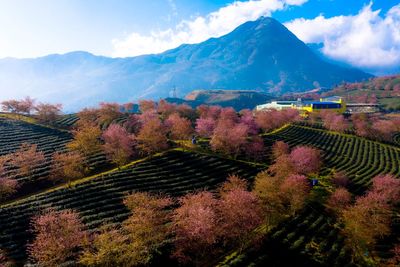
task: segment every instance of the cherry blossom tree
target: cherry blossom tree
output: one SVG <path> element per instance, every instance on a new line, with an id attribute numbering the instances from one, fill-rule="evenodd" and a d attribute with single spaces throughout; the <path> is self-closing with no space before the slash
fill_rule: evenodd
<path id="1" fill-rule="evenodd" d="M 274 159 L 276 159 L 283 155 L 288 155 L 290 152 L 290 148 L 288 144 L 282 141 L 277 141 L 273 144 L 272 149 L 272 154 Z"/>
<path id="2" fill-rule="evenodd" d="M 372 183 L 372 187 L 371 191 L 376 193 L 379 194 L 386 203 L 397 204 L 400 200 L 400 179 L 397 178 L 392 175 L 386 174 L 388 175 L 379 175 L 373 178 Z"/>
<path id="3" fill-rule="evenodd" d="M 84 108 L 84 109 L 77 113 L 77 115 L 79 119 L 77 123 L 78 128 L 82 127 L 86 127 L 88 125 L 92 125 L 97 124 L 99 115 L 99 110 L 94 108 Z"/>
<path id="4" fill-rule="evenodd" d="M 264 142 L 262 138 L 258 136 L 253 136 L 250 138 L 248 138 L 247 142 L 243 147 L 244 153 L 248 159 L 256 160 L 262 160 L 265 154 L 265 149 Z"/>
<path id="5" fill-rule="evenodd" d="M 62 108 L 62 104 L 52 104 L 44 103 L 40 103 L 35 106 L 36 114 L 37 117 L 39 121 L 46 123 L 54 123 L 59 116 L 61 112 Z"/>
<path id="6" fill-rule="evenodd" d="M 152 118 L 147 121 L 142 127 L 138 134 L 136 139 L 138 143 L 138 146 L 144 154 L 151 154 L 157 152 L 162 151 L 168 148 L 168 146 L 165 127 L 159 118 Z"/>
<path id="7" fill-rule="evenodd" d="M 148 265 L 156 252 L 160 250 L 170 233 L 170 225 L 168 224 L 171 220 L 171 211 L 166 209 L 174 203 L 171 198 L 159 195 L 150 195 L 149 193 L 141 192 L 137 192 L 129 195 L 124 199 L 124 203 L 130 210 L 132 214 L 123 224 L 123 233 L 125 233 L 128 238 L 128 249 L 126 257 L 129 256 L 129 263 L 135 265 Z"/>
<path id="8" fill-rule="evenodd" d="M 269 170 L 273 175 L 282 179 L 287 177 L 287 176 L 291 174 L 296 173 L 294 165 L 290 155 L 286 155 L 284 154 L 280 156 L 279 156 L 272 165 L 271 164 L 268 170 Z"/>
<path id="9" fill-rule="evenodd" d="M 175 241 L 175 249 L 173 256 L 181 262 L 184 263 L 192 262 L 198 266 L 205 263 L 215 255 L 216 251 L 215 246 L 218 240 L 218 216 L 216 209 L 218 202 L 212 193 L 203 191 L 195 194 L 189 194 L 179 199 L 180 205 L 174 212 L 172 219 L 173 228 L 176 236 Z"/>
<path id="10" fill-rule="evenodd" d="M 319 170 L 321 166 L 321 155 L 320 151 L 314 148 L 309 147 L 305 146 L 298 146 L 293 149 L 290 154 L 290 158 L 293 164 L 294 169 L 297 173 L 306 175 L 318 173 Z"/>
<path id="11" fill-rule="evenodd" d="M 239 155 L 242 148 L 247 143 L 248 131 L 248 127 L 244 124 L 240 123 L 236 124 L 230 120 L 221 120 L 220 118 L 211 138 L 210 144 L 213 151 L 222 153 L 226 155 L 231 155 L 235 157 Z"/>
<path id="12" fill-rule="evenodd" d="M 90 245 L 84 246 L 83 250 L 79 258 L 79 262 L 85 266 L 104 266 L 108 267 L 115 266 L 129 266 L 131 258 L 130 257 L 132 251 L 129 251 L 127 243 L 128 243 L 128 237 L 120 231 L 120 229 L 104 226 L 99 231 L 92 234 L 91 239 Z"/>
<path id="13" fill-rule="evenodd" d="M 289 214 L 293 216 L 298 211 L 304 207 L 310 188 L 307 178 L 303 175 L 293 174 L 287 177 L 282 183 L 280 187 L 281 194 L 283 199 L 283 204 L 287 209 Z"/>
<path id="14" fill-rule="evenodd" d="M 51 174 L 50 173 L 50 178 L 55 181 L 60 180 L 65 180 L 69 185 L 71 181 L 83 177 L 87 172 L 87 166 L 85 162 L 85 159 L 79 152 L 74 151 L 62 153 L 58 152 L 53 154 Z"/>
<path id="15" fill-rule="evenodd" d="M 339 217 L 344 210 L 350 205 L 351 201 L 351 195 L 345 188 L 341 187 L 342 188 L 337 188 L 329 197 L 327 201 L 327 208 Z"/>
<path id="16" fill-rule="evenodd" d="M 83 247 L 86 240 L 87 234 L 81 221 L 78 214 L 74 211 L 70 210 L 56 211 L 50 209 L 40 215 L 33 217 L 31 224 L 32 232 L 36 235 L 32 243 L 28 244 L 28 251 L 30 258 L 42 266 L 58 266 L 69 259 L 75 259 L 79 248 Z"/>
<path id="17" fill-rule="evenodd" d="M 259 130 L 260 130 L 259 127 L 256 122 L 252 111 L 247 109 L 240 111 L 240 117 L 239 122 L 244 124 L 247 125 L 248 129 L 249 129 L 248 131 L 250 135 L 254 135 L 258 134 Z"/>
<path id="18" fill-rule="evenodd" d="M 218 232 L 225 244 L 231 246 L 240 246 L 241 249 L 253 235 L 253 230 L 262 223 L 262 210 L 256 195 L 251 192 L 247 191 L 247 184 L 245 180 L 243 180 L 236 176 L 230 176 L 223 186 L 222 194 L 217 207 L 219 212 L 221 221 L 220 223 Z"/>
<path id="19" fill-rule="evenodd" d="M 196 131 L 200 136 L 205 137 L 211 137 L 213 133 L 214 129 L 216 125 L 216 121 L 212 118 L 210 117 L 206 117 L 208 118 L 198 118 L 196 121 Z"/>
<path id="20" fill-rule="evenodd" d="M 215 120 L 216 120 L 219 118 L 221 111 L 221 107 L 219 106 L 215 106 L 199 105 L 201 106 L 197 107 L 197 111 L 199 114 L 201 119 L 202 118 L 211 118 Z"/>
<path id="21" fill-rule="evenodd" d="M 343 233 L 346 237 L 346 244 L 353 252 L 353 257 L 358 258 L 362 258 L 366 251 L 371 250 L 375 245 L 378 239 L 388 235 L 390 233 L 391 211 L 389 205 L 383 202 L 382 198 L 379 194 L 370 192 L 364 196 L 358 198 L 354 204 L 342 212 L 341 219 L 344 225 Z"/>
<path id="22" fill-rule="evenodd" d="M 6 171 L 6 165 L 10 160 L 11 159 L 7 156 L 0 156 L 0 200 L 2 200 L 15 193 L 18 187 L 18 183 L 17 180 L 7 176 Z"/>
<path id="23" fill-rule="evenodd" d="M 17 151 L 13 153 L 10 157 L 10 165 L 17 167 L 17 173 L 22 176 L 30 176 L 36 168 L 43 164 L 46 160 L 43 152 L 38 150 L 36 144 L 23 143 Z"/>
<path id="24" fill-rule="evenodd" d="M 193 133 L 194 131 L 191 123 L 188 119 L 184 118 L 183 118 L 177 113 L 172 113 L 168 118 L 165 122 L 165 123 L 167 127 L 170 131 L 170 135 L 172 139 L 180 139 L 180 140 L 189 138 Z"/>
<path id="25" fill-rule="evenodd" d="M 265 171 L 260 173 L 256 177 L 253 192 L 258 198 L 262 209 L 264 214 L 264 219 L 267 227 L 271 228 L 278 224 L 285 216 L 284 212 L 284 208 L 282 196 L 280 189 L 283 179 L 277 176 L 270 176 L 268 172 Z"/>
<path id="26" fill-rule="evenodd" d="M 130 115 L 127 120 L 123 125 L 125 128 L 129 133 L 137 135 L 139 132 L 142 126 L 141 116 L 136 114 L 132 114 L 134 115 Z"/>
<path id="27" fill-rule="evenodd" d="M 116 103 L 110 103 L 102 102 L 101 104 L 100 102 L 100 107 L 98 110 L 98 116 L 97 120 L 99 124 L 103 126 L 107 126 L 111 124 L 115 119 L 119 118 L 122 114 L 120 105 Z"/>
<path id="28" fill-rule="evenodd" d="M 126 164 L 134 153 L 134 149 L 135 143 L 134 137 L 130 134 L 129 134 L 125 128 L 117 124 L 112 124 L 106 129 L 102 135 L 102 137 L 105 143 L 103 146 L 105 152 L 108 158 L 113 162 L 119 166 Z"/>
<path id="29" fill-rule="evenodd" d="M 157 108 L 157 106 L 155 102 L 150 100 L 140 100 L 139 103 L 139 108 L 142 113 L 153 110 L 156 110 Z"/>
<path id="30" fill-rule="evenodd" d="M 86 157 L 98 153 L 101 149 L 100 137 L 102 133 L 98 125 L 86 121 L 84 124 L 80 124 L 79 127 L 72 132 L 74 137 L 74 138 L 71 142 L 67 144 L 67 148 L 73 151 L 77 151 Z"/>

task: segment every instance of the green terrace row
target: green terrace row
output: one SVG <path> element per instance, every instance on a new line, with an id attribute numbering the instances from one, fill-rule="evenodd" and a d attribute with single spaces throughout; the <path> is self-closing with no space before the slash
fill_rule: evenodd
<path id="1" fill-rule="evenodd" d="M 3 155 L 11 153 L 18 149 L 22 143 L 36 144 L 39 150 L 43 151 L 47 155 L 59 150 L 59 149 L 64 147 L 66 143 L 70 141 L 72 138 L 71 134 L 54 129 L 44 127 L 24 122 L 0 118 L 0 155 Z"/>
<path id="2" fill-rule="evenodd" d="M 113 172 L 76 185 L 71 188 L 66 188 L 27 198 L 24 201 L 0 208 L 0 248 L 4 249 L 10 253 L 11 257 L 17 260 L 22 260 L 26 257 L 25 250 L 26 243 L 30 240 L 29 223 L 31 216 L 48 207 L 54 207 L 58 209 L 75 209 L 80 213 L 84 222 L 89 229 L 94 229 L 105 223 L 118 223 L 127 217 L 128 212 L 122 203 L 123 197 L 131 191 L 148 191 L 156 193 L 160 192 L 169 194 L 173 196 L 178 196 L 199 189 L 212 189 L 225 180 L 228 175 L 234 173 L 251 180 L 261 170 L 248 164 L 199 154 L 177 151 L 171 151 L 136 164 L 128 168 Z"/>
<path id="3" fill-rule="evenodd" d="M 230 266 L 289 266 L 296 262 L 301 266 L 352 266 L 349 252 L 344 248 L 344 238 L 338 229 L 334 227 L 334 221 L 324 210 L 323 206 L 317 205 L 307 206 L 301 213 L 293 218 L 283 222 L 273 229 L 271 231 L 258 250 L 249 249 L 241 258 L 237 258 L 226 265 Z"/>
<path id="4" fill-rule="evenodd" d="M 265 137 L 267 144 L 279 140 L 285 141 L 292 147 L 299 145 L 309 145 L 317 148 L 323 151 L 324 167 L 321 174 L 327 174 L 333 169 L 346 172 L 350 179 L 352 184 L 350 189 L 356 193 L 362 193 L 369 185 L 373 177 L 379 174 L 386 173 L 390 173 L 400 177 L 400 149 L 394 146 L 386 145 L 377 142 L 354 136 L 338 134 L 302 126 L 292 125 L 276 133 L 267 135 Z"/>

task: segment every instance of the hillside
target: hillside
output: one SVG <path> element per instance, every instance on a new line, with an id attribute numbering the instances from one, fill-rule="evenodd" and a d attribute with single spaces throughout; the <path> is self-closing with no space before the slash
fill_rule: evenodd
<path id="1" fill-rule="evenodd" d="M 364 82 L 358 83 L 345 83 L 327 92 L 322 93 L 322 96 L 329 96 L 336 95 L 341 96 L 349 102 L 361 102 L 378 103 L 382 105 L 386 110 L 400 110 L 400 75 L 394 75 L 392 76 L 387 76 L 375 78 Z"/>
<path id="2" fill-rule="evenodd" d="M 303 91 L 314 88 L 317 84 L 326 88 L 344 81 L 360 81 L 372 76 L 358 70 L 337 66 L 323 60 L 281 24 L 272 18 L 260 18 L 259 20 L 245 23 L 230 33 L 219 38 L 213 38 L 198 44 L 184 45 L 160 54 L 139 56 L 131 58 L 109 58 L 90 54 L 86 52 L 74 52 L 62 55 L 51 55 L 34 59 L 18 59 L 8 58 L 0 60 L 0 89 L 3 93 L 0 100 L 33 95 L 41 101 L 57 102 L 62 98 L 66 111 L 74 111 L 85 106 L 96 105 L 99 101 L 118 102 L 126 102 L 146 97 L 156 99 L 168 97 L 175 85 L 180 98 L 195 89 L 215 89 L 256 90 L 278 94 L 296 91 Z"/>
<path id="3" fill-rule="evenodd" d="M 203 103 L 207 105 L 218 105 L 224 107 L 232 107 L 239 112 L 242 109 L 254 109 L 256 105 L 264 103 L 271 100 L 271 96 L 262 92 L 254 91 L 246 90 L 248 91 L 240 90 L 196 90 L 186 95 L 185 100 Z"/>

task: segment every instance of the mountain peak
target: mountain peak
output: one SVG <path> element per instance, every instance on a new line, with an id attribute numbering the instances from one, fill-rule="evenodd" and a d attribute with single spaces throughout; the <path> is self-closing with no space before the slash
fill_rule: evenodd
<path id="1" fill-rule="evenodd" d="M 359 81 L 372 76 L 358 70 L 340 67 L 324 61 L 315 54 L 282 24 L 270 17 L 262 17 L 257 20 L 244 23 L 228 34 L 218 38 L 213 38 L 198 44 L 184 45 L 160 54 L 126 58 L 111 58 L 96 56 L 84 51 L 77 51 L 61 55 L 51 55 L 47 57 L 29 60 L 17 60 L 12 64 L 8 61 L 0 60 L 0 91 L 6 91 L 10 88 L 21 95 L 11 97 L 23 97 L 28 94 L 43 96 L 40 101 L 62 102 L 70 110 L 104 101 L 126 102 L 141 98 L 151 98 L 156 99 L 167 97 L 172 89 L 176 87 L 178 94 L 182 96 L 196 89 L 214 89 L 255 90 L 277 94 L 306 91 L 317 86 L 330 87 L 343 81 Z"/>

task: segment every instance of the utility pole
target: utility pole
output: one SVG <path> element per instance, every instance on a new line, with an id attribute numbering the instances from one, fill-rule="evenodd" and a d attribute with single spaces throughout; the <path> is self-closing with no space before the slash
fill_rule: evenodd
<path id="1" fill-rule="evenodd" d="M 172 97 L 175 98 L 177 98 L 177 93 L 175 84 L 173 88 L 173 93 Z"/>

